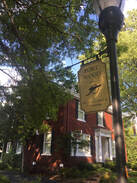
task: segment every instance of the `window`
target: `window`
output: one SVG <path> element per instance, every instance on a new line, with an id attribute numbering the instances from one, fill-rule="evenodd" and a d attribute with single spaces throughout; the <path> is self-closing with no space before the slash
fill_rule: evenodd
<path id="1" fill-rule="evenodd" d="M 8 142 L 7 145 L 6 149 L 6 153 L 9 153 L 11 149 L 11 142 Z"/>
<path id="2" fill-rule="evenodd" d="M 46 132 L 48 133 L 44 133 L 43 147 L 43 154 L 46 155 L 51 155 L 51 145 L 52 135 L 51 131 Z"/>
<path id="3" fill-rule="evenodd" d="M 72 132 L 72 135 L 71 148 L 72 146 L 71 150 L 72 148 L 71 155 L 74 156 L 91 156 L 91 148 L 90 143 L 91 145 L 90 140 L 90 135 L 88 134 L 83 134 L 79 132 Z"/>
<path id="4" fill-rule="evenodd" d="M 22 144 L 18 143 L 17 142 L 16 150 L 16 154 L 21 154 L 22 150 Z"/>
<path id="5" fill-rule="evenodd" d="M 77 119 L 85 122 L 86 121 L 85 118 L 85 113 L 82 109 L 81 111 L 80 102 L 78 102 L 78 110 L 77 108 L 78 112 Z"/>
<path id="6" fill-rule="evenodd" d="M 104 126 L 103 123 L 103 112 L 98 112 L 98 126 L 104 127 L 102 126 Z"/>

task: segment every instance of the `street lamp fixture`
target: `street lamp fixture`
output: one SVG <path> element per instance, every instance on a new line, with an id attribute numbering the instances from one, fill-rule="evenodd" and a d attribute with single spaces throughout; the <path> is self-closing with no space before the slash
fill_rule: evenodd
<path id="1" fill-rule="evenodd" d="M 105 36 L 107 44 L 108 53 L 110 62 L 110 68 L 111 88 L 112 97 L 113 117 L 114 131 L 115 135 L 116 151 L 116 162 L 118 177 L 117 183 L 127 183 L 126 165 L 125 144 L 124 140 L 123 127 L 122 116 L 120 99 L 119 80 L 118 76 L 117 57 L 116 45 L 117 37 L 118 33 L 122 27 L 124 18 L 122 11 L 125 3 L 125 0 L 94 0 L 94 8 L 96 12 L 99 16 L 99 27 L 101 31 Z"/>

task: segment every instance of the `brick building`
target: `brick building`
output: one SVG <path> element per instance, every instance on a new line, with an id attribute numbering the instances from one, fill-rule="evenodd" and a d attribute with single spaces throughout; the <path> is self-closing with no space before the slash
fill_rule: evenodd
<path id="1" fill-rule="evenodd" d="M 24 167 L 27 171 L 31 172 L 44 173 L 48 170 L 53 170 L 57 169 L 61 166 L 72 166 L 82 161 L 90 163 L 97 162 L 103 162 L 108 159 L 112 160 L 115 156 L 114 134 L 113 127 L 112 114 L 111 110 L 106 112 L 102 112 L 86 114 L 80 109 L 79 96 L 75 94 L 75 97 L 71 100 L 64 106 L 60 107 L 58 118 L 56 122 L 46 121 L 44 123 L 50 125 L 50 130 L 43 134 L 36 133 L 36 134 L 32 139 L 27 142 L 24 153 Z M 86 145 L 81 145 L 82 140 L 86 140 Z M 75 137 L 75 142 L 73 141 L 73 137 Z"/>

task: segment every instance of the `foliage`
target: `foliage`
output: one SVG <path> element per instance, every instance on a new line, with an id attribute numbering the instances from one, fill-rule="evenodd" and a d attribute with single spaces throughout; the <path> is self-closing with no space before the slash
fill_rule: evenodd
<path id="1" fill-rule="evenodd" d="M 71 168 L 64 168 L 60 170 L 60 175 L 65 178 L 77 178 L 81 176 L 81 174 L 80 170 L 79 170 L 75 167 Z"/>
<path id="2" fill-rule="evenodd" d="M 70 144 L 71 140 L 71 134 L 69 133 L 65 133 L 67 134 L 62 134 L 59 136 L 58 136 L 56 140 L 57 140 L 58 147 L 57 145 L 56 150 L 57 152 L 62 154 L 62 158 L 67 159 L 70 155 L 71 151 L 70 153 L 71 149 L 71 142 Z"/>
<path id="3" fill-rule="evenodd" d="M 0 183 L 10 183 L 10 181 L 8 177 L 3 175 L 0 175 Z"/>
<path id="4" fill-rule="evenodd" d="M 102 167 L 102 164 L 96 163 L 91 163 L 93 164 L 89 163 L 88 163 L 80 161 L 77 165 L 77 167 L 80 171 L 84 170 L 89 171 L 93 171 L 98 169 Z"/>
<path id="5" fill-rule="evenodd" d="M 18 169 L 19 170 L 21 166 L 21 155 L 18 155 L 16 154 L 12 151 L 8 152 L 10 153 L 4 153 L 2 158 L 2 162 L 0 164 L 0 169 L 5 170 L 5 169 L 12 170 L 16 169 L 17 170 Z"/>
<path id="6" fill-rule="evenodd" d="M 66 56 L 73 57 L 90 48 L 93 43 L 97 31 L 96 27 L 96 23 L 94 19 L 92 1 L 82 0 L 62 0 L 64 1 L 55 0 L 54 3 L 48 0 L 39 0 L 13 1 L 3 0 L 0 4 L 0 14 L 1 12 L 0 21 L 1 25 L 0 40 L 0 65 L 3 66 L 13 67 L 20 76 L 20 80 L 13 79 L 15 85 L 10 88 L 11 89 L 2 86 L 0 89 L 0 93 L 1 101 L 4 101 L 4 115 L 6 112 L 6 118 L 4 128 L 2 130 L 7 135 L 10 130 L 10 137 L 15 134 L 18 139 L 22 138 L 22 141 L 35 133 L 36 129 L 41 128 L 42 123 L 47 117 L 55 121 L 57 117 L 58 110 L 60 105 L 64 105 L 70 98 L 70 94 L 67 94 L 66 89 L 71 88 L 75 83 L 75 75 L 69 70 L 64 68 L 62 61 Z M 4 124 L 0 119 L 0 125 Z M 0 71 L 4 72 L 2 69 Z"/>
<path id="7" fill-rule="evenodd" d="M 137 136 L 134 136 L 132 130 L 132 126 L 126 129 L 126 139 L 125 137 L 126 143 L 127 156 L 128 160 L 128 167 L 133 169 L 136 170 L 137 170 Z"/>
<path id="8" fill-rule="evenodd" d="M 137 42 L 136 38 L 137 34 L 137 10 L 133 9 L 135 10 L 130 11 L 127 18 L 125 20 L 125 24 L 122 30 L 119 35 L 118 48 L 118 52 L 119 58 L 118 56 L 119 65 L 120 85 L 121 93 L 122 107 L 125 112 L 128 112 L 132 114 L 130 115 L 134 115 L 133 112 L 136 112 L 137 106 L 137 92 L 136 94 L 137 88 L 136 78 L 137 72 L 137 46 L 136 48 Z"/>
<path id="9" fill-rule="evenodd" d="M 115 172 L 117 171 L 116 168 L 116 163 L 114 161 L 108 160 L 104 163 L 104 168 L 106 168 Z"/>
<path id="10" fill-rule="evenodd" d="M 131 183 L 136 183 L 137 181 L 137 171 L 129 171 L 129 175 L 128 182 Z"/>
<path id="11" fill-rule="evenodd" d="M 115 174 L 111 172 L 112 173 L 108 172 L 105 172 L 104 175 L 101 176 L 100 183 L 115 183 L 117 179 L 117 178 L 116 174 Z"/>

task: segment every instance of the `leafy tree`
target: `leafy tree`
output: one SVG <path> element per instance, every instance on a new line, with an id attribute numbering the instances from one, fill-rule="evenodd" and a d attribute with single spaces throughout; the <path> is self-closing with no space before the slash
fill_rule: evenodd
<path id="1" fill-rule="evenodd" d="M 5 95 L 4 93 L 6 103 L 5 108 L 8 115 L 8 120 L 14 121 L 14 131 L 16 128 L 16 133 L 26 137 L 34 133 L 36 129 L 40 128 L 43 120 L 47 117 L 55 120 L 58 112 L 59 106 L 64 104 L 70 97 L 65 90 L 75 84 L 75 77 L 70 70 L 66 70 L 63 66 L 62 61 L 67 55 L 72 58 L 78 54 L 83 52 L 91 46 L 96 35 L 96 23 L 94 20 L 92 5 L 92 1 L 82 0 L 54 0 L 54 2 L 47 0 L 25 0 L 27 1 L 20 0 L 16 1 L 12 0 L 2 0 L 0 4 L 0 21 L 1 25 L 0 38 L 0 65 L 14 67 L 21 77 L 20 81 L 16 81 L 16 85 L 12 86 L 12 91 Z M 10 123 L 5 122 L 5 126 L 8 124 L 10 129 Z"/>
<path id="2" fill-rule="evenodd" d="M 126 127 L 125 133 L 126 131 L 125 135 L 126 134 L 125 138 L 126 142 L 126 146 L 127 154 L 128 164 L 129 168 L 131 168 L 135 170 L 137 170 L 137 135 L 134 135 L 132 125 L 130 125 L 127 129 Z"/>
<path id="3" fill-rule="evenodd" d="M 121 93 L 122 107 L 124 111 L 129 112 L 132 114 L 130 115 L 134 115 L 133 112 L 135 113 L 137 108 L 137 82 L 136 78 L 137 72 L 137 42 L 136 38 L 137 34 L 137 10 L 133 10 L 129 12 L 128 16 L 125 20 L 125 24 L 122 30 L 119 35 L 118 49 L 119 59 L 118 57 L 119 65 L 120 85 Z"/>

